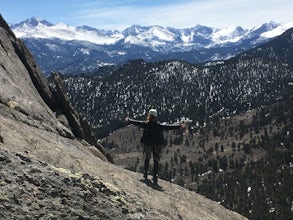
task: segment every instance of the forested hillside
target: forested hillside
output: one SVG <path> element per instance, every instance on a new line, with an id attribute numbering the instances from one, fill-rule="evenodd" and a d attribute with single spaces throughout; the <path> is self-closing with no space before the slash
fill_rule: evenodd
<path id="1" fill-rule="evenodd" d="M 268 59 L 257 58 L 240 59 L 235 62 L 209 63 L 203 66 L 195 66 L 187 63 L 176 61 L 168 61 L 156 63 L 147 63 L 141 60 L 134 61 L 124 65 L 107 77 L 102 78 L 94 75 L 65 77 L 64 82 L 76 108 L 89 119 L 93 127 L 97 129 L 98 136 L 102 137 L 121 126 L 120 122 L 125 116 L 136 117 L 144 117 L 147 110 L 152 107 L 157 108 L 160 113 L 160 121 L 173 121 L 184 116 L 202 124 L 209 116 L 220 111 L 226 116 L 239 113 L 275 102 L 281 97 L 283 92 L 292 83 L 292 68 L 283 63 Z"/>
<path id="2" fill-rule="evenodd" d="M 242 147 L 240 148 L 243 152 L 244 164 L 240 165 L 233 157 L 228 157 L 226 161 L 226 165 L 229 170 L 218 175 L 214 172 L 210 174 L 212 176 L 204 180 L 197 190 L 201 194 L 220 202 L 232 210 L 236 210 L 251 219 L 288 219 L 292 218 L 292 200 L 293 192 L 292 187 L 293 177 L 292 173 L 293 165 L 292 157 L 293 153 L 293 113 L 292 109 L 293 103 L 293 90 L 291 87 L 285 94 L 283 98 L 276 103 L 262 108 L 255 115 L 252 121 L 243 126 L 242 130 L 250 136 L 249 142 L 243 141 Z M 221 169 L 221 159 L 219 165 Z M 232 143 L 232 152 L 233 150 L 233 141 Z M 216 162 L 212 163 L 219 164 Z"/>

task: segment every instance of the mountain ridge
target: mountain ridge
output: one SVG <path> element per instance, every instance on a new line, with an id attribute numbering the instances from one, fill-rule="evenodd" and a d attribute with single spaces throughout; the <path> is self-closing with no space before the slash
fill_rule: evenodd
<path id="1" fill-rule="evenodd" d="M 292 40 L 293 28 L 288 29 L 288 30 L 278 37 L 273 39 L 270 41 L 259 46 L 255 49 L 251 49 L 235 57 L 237 60 L 237 58 L 241 58 L 257 56 L 261 56 L 287 63 L 292 66 L 293 62 L 293 51 Z"/>
<path id="2" fill-rule="evenodd" d="M 89 26 L 81 26 L 75 27 L 67 25 L 63 23 L 53 24 L 43 19 L 34 17 L 16 24 L 12 25 L 11 26 L 17 37 L 24 38 L 32 37 L 37 38 L 56 38 L 68 40 L 77 40 L 84 41 L 82 40 L 101 45 L 114 44 L 119 42 L 123 39 L 124 43 L 130 42 L 139 46 L 144 46 L 153 47 L 154 51 L 156 48 L 155 44 L 160 44 L 160 39 L 162 44 L 169 41 L 176 41 L 176 44 L 180 43 L 180 47 L 184 46 L 184 43 L 197 44 L 195 36 L 204 36 L 205 38 L 210 37 L 211 44 L 205 44 L 201 47 L 213 47 L 213 45 L 223 44 L 226 42 L 236 42 L 235 38 L 256 35 L 262 35 L 266 36 L 270 35 L 271 38 L 279 35 L 289 28 L 293 27 L 293 23 L 279 24 L 272 22 L 267 23 L 248 29 L 244 29 L 239 26 L 234 26 L 222 29 L 198 25 L 192 28 L 178 28 L 158 26 L 159 25 L 148 26 L 134 25 L 121 31 L 100 30 Z M 268 34 L 268 32 L 275 32 L 276 27 L 277 28 L 281 29 L 273 35 Z M 61 32 L 72 35 L 68 38 Z M 46 29 L 48 28 L 48 31 L 55 31 L 49 34 Z M 85 39 L 80 35 L 85 33 Z M 90 36 L 96 36 L 94 37 L 102 40 L 95 39 Z M 131 38 L 135 39 L 132 41 L 126 38 Z M 200 44 L 195 47 L 195 48 L 199 48 Z M 79 31 L 83 31 L 83 33 L 79 34 Z M 156 43 L 152 43 L 152 39 L 156 42 Z M 114 38 L 113 41 L 109 39 Z M 149 40 L 150 44 L 147 43 Z"/>
<path id="3" fill-rule="evenodd" d="M 274 37 L 279 35 L 289 28 L 293 27 L 293 23 L 283 24 L 277 24 L 273 22 L 267 23 L 248 30 L 241 27 L 232 27 L 221 29 L 214 28 L 197 25 L 192 28 L 178 29 L 170 27 L 155 26 L 146 26 L 134 25 L 122 31 L 99 30 L 95 28 L 84 26 L 74 27 L 61 23 L 54 25 L 44 20 L 34 18 L 11 26 L 16 36 L 22 38 L 33 54 L 37 62 L 46 75 L 53 71 L 65 73 L 77 73 L 94 72 L 102 66 L 119 64 L 128 60 L 137 59 L 143 59 L 151 62 L 169 59 L 183 60 L 192 63 L 200 63 L 212 60 L 224 60 L 232 57 L 246 50 L 266 42 Z"/>

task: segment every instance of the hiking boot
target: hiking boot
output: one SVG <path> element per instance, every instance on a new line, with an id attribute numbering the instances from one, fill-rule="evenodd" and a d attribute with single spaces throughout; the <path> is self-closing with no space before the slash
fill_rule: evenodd
<path id="1" fill-rule="evenodd" d="M 157 176 L 154 176 L 153 179 L 152 179 L 155 184 L 157 184 L 158 181 Z"/>
<path id="2" fill-rule="evenodd" d="M 143 176 L 146 181 L 147 179 L 147 173 L 143 173 L 145 174 Z"/>

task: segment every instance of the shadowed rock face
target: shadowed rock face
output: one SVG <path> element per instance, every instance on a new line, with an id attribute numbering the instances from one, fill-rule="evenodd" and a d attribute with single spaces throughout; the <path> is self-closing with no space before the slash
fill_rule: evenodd
<path id="1" fill-rule="evenodd" d="M 0 219 L 7 219 L 156 219 L 245 219 L 237 213 L 228 210 L 214 202 L 184 188 L 163 181 L 159 181 L 161 188 L 156 188 L 141 181 L 141 174 L 128 171 L 118 167 L 108 162 L 104 154 L 99 150 L 93 141 L 84 141 L 82 137 L 77 137 L 76 131 L 73 131 L 68 114 L 62 111 L 64 103 L 60 102 L 60 97 L 52 92 L 45 79 L 38 70 L 30 54 L 20 41 L 16 39 L 6 23 L 1 16 L 0 21 L 0 140 Z M 61 111 L 67 118 L 69 126 L 57 120 L 55 111 Z M 85 128 L 82 132 L 90 133 Z"/>

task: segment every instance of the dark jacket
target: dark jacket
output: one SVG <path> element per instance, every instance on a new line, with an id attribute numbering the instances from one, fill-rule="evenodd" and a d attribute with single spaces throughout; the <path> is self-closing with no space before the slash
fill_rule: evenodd
<path id="1" fill-rule="evenodd" d="M 129 118 L 129 123 L 140 127 L 144 129 L 142 138 L 141 139 L 141 143 L 149 145 L 163 145 L 164 143 L 163 131 L 166 130 L 180 129 L 180 125 L 164 125 L 157 122 L 151 122 L 141 121 L 130 119 Z"/>

